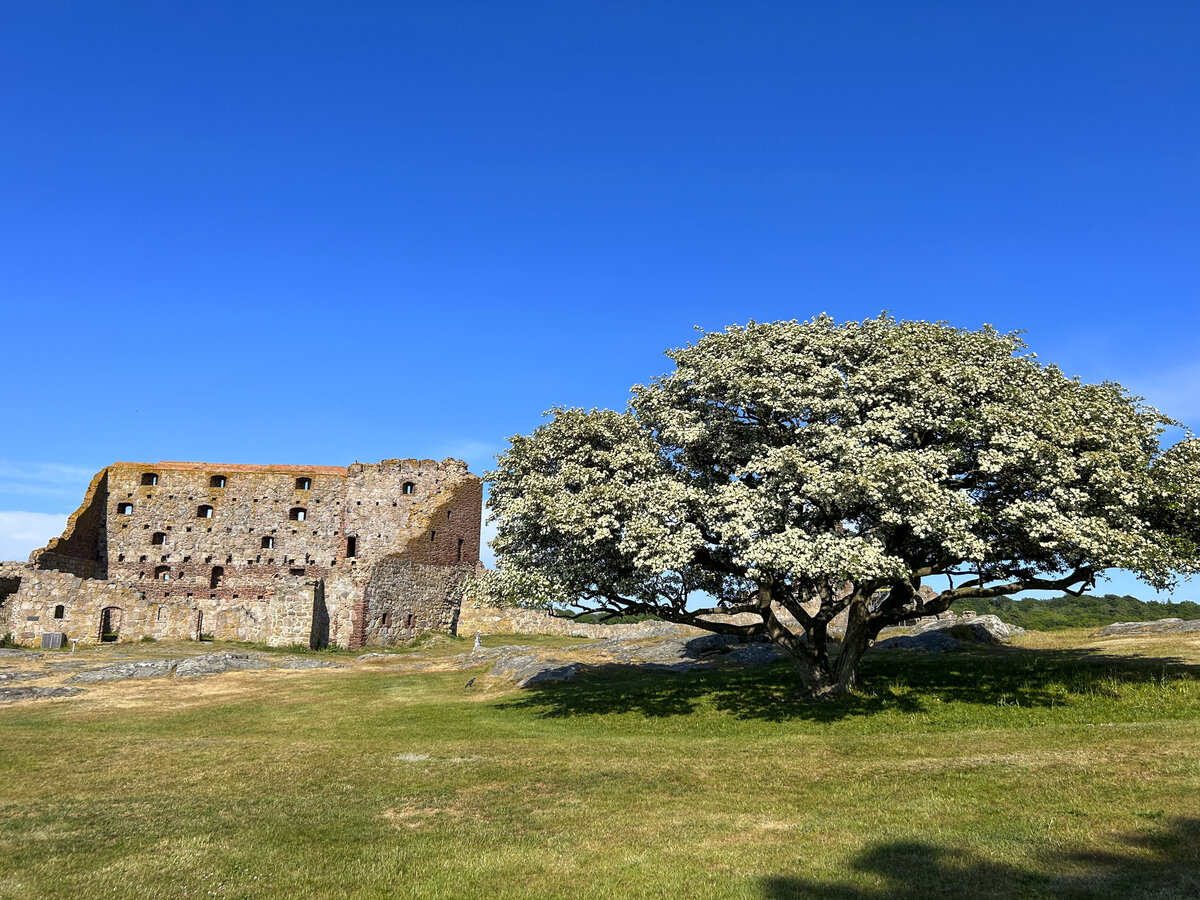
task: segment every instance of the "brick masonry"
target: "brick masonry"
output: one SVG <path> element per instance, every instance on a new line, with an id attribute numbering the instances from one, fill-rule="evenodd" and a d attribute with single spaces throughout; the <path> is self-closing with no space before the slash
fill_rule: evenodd
<path id="1" fill-rule="evenodd" d="M 365 643 L 396 643 L 432 629 L 452 630 L 458 617 L 463 583 L 479 560 L 482 484 L 461 461 L 402 459 L 346 467 L 217 465 L 190 462 L 116 463 L 97 473 L 62 536 L 32 554 L 28 564 L 0 563 L 0 629 L 22 643 L 35 643 L 43 631 L 62 631 L 82 642 L 204 636 L 282 645 L 362 647 Z"/>

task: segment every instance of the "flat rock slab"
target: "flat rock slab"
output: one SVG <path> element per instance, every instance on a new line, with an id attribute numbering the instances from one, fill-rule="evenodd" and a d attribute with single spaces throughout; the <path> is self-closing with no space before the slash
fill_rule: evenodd
<path id="1" fill-rule="evenodd" d="M 0 687 L 0 702 L 12 702 L 22 700 L 68 697 L 83 693 L 82 689 L 70 687 L 43 687 L 22 686 L 18 687 Z"/>
<path id="2" fill-rule="evenodd" d="M 20 649 L 8 648 L 0 648 L 0 658 L 13 658 L 36 659 L 41 658 L 43 654 L 39 652 Z"/>
<path id="3" fill-rule="evenodd" d="M 1131 622 L 1115 623 L 1102 629 L 1098 633 L 1103 636 L 1149 634 L 1178 633 L 1200 631 L 1200 620 L 1182 620 L 1175 617 L 1145 622 Z"/>
<path id="4" fill-rule="evenodd" d="M 0 685 L 4 685 L 12 682 L 37 679 L 47 677 L 48 673 L 44 672 L 24 671 L 5 671 L 0 673 Z"/>
<path id="5" fill-rule="evenodd" d="M 110 665 L 87 671 L 75 673 L 66 680 L 72 682 L 91 683 L 142 678 L 164 677 L 171 674 L 180 660 L 172 659 L 154 659 Z"/>
<path id="6" fill-rule="evenodd" d="M 330 668 L 351 668 L 347 664 L 327 660 L 302 657 L 286 657 L 273 663 L 275 668 L 294 670 L 308 670 Z"/>
<path id="7" fill-rule="evenodd" d="M 736 636 L 710 634 L 697 636 L 675 633 L 664 639 L 647 641 L 644 636 L 617 637 L 590 644 L 581 645 L 557 652 L 576 655 L 582 652 L 596 654 L 601 658 L 595 662 L 533 652 L 511 652 L 497 657 L 491 670 L 492 676 L 512 679 L 520 688 L 541 683 L 567 681 L 599 665 L 612 664 L 636 666 L 653 671 L 687 672 L 719 665 L 749 666 L 776 661 L 782 657 L 782 652 L 767 642 L 744 642 Z M 511 647 L 510 651 L 528 651 L 533 648 Z M 482 661 L 479 654 L 473 654 L 475 666 Z"/>
<path id="8" fill-rule="evenodd" d="M 496 662 L 490 672 L 493 676 L 510 678 L 516 682 L 519 688 L 538 683 L 567 681 L 577 675 L 584 668 L 578 664 L 564 663 L 560 660 L 546 660 L 533 655 L 520 655 L 503 658 Z"/>
<path id="9" fill-rule="evenodd" d="M 273 668 L 294 669 L 347 668 L 345 664 L 324 660 L 299 657 L 284 657 L 276 660 L 248 654 L 220 653 L 173 659 L 155 659 L 109 665 L 72 675 L 66 681 L 86 683 L 173 676 L 184 678 L 191 678 L 237 671 L 256 671 Z"/>
<path id="10" fill-rule="evenodd" d="M 244 654 L 211 654 L 175 660 L 174 674 L 178 677 L 198 677 L 235 671 L 260 670 L 273 667 L 270 662 Z"/>

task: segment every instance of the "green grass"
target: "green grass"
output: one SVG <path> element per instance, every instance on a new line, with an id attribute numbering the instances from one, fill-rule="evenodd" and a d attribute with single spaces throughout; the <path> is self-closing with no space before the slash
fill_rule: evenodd
<path id="1" fill-rule="evenodd" d="M 675 674 L 611 667 L 569 683 L 518 692 L 479 671 L 415 675 L 373 670 L 257 673 L 94 686 L 84 698 L 0 707 L 0 897 L 669 897 L 708 898 L 1013 896 L 1190 897 L 1200 893 L 1200 644 L 1173 637 L 1092 644 L 1082 632 L 1030 637 L 1022 647 L 940 655 L 868 653 L 859 690 L 841 702 L 812 706 L 797 702 L 787 666 Z M 446 656 L 470 649 L 470 641 L 432 637 L 419 652 Z M 92 650 L 158 656 L 170 649 L 160 644 Z M 539 642 L 529 636 L 489 637 L 484 644 Z M 540 646 L 570 646 L 572 639 L 548 638 Z"/>

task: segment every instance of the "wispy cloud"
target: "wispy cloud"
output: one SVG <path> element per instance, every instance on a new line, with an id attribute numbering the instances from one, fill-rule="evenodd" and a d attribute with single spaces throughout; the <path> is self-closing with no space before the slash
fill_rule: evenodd
<path id="1" fill-rule="evenodd" d="M 20 511 L 0 511 L 0 560 L 17 560 L 24 561 L 32 551 L 45 545 L 50 538 L 60 535 L 64 530 L 68 515 Z"/>
<path id="2" fill-rule="evenodd" d="M 82 500 L 86 487 L 97 470 L 79 466 L 50 463 L 23 463 L 0 460 L 0 494 L 17 495 L 34 495 L 72 498 L 77 501 Z"/>

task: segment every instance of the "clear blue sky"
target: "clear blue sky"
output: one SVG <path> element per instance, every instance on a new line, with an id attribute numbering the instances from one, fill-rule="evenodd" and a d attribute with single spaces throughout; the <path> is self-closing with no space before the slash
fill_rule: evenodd
<path id="1" fill-rule="evenodd" d="M 27 553 L 75 507 L 90 474 L 112 460 L 184 459 L 334 464 L 396 456 L 463 456 L 480 472 L 510 434 L 530 431 L 551 404 L 623 407 L 629 386 L 666 369 L 663 350 L 730 323 L 829 314 L 849 320 L 879 313 L 1023 330 L 1040 356 L 1090 380 L 1114 377 L 1194 426 L 1200 423 L 1200 3 L 548 2 L 318 3 L 8 0 L 0 11 L 0 273 L 4 437 L 0 450 L 0 557 Z"/>

